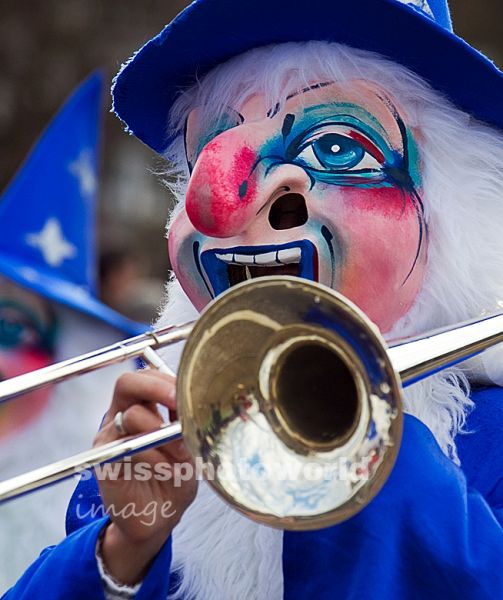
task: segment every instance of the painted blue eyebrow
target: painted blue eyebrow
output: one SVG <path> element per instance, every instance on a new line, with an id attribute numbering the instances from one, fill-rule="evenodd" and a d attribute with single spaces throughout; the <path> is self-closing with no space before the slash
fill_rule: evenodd
<path id="1" fill-rule="evenodd" d="M 386 131 L 378 119 L 371 113 L 361 106 L 347 102 L 331 102 L 312 106 L 310 106 L 303 109 L 303 113 L 306 115 L 311 115 L 316 112 L 321 112 L 329 109 L 345 111 L 347 112 L 352 111 L 360 111 L 373 127 L 379 131 L 380 135 L 384 138 L 388 137 Z M 350 118 L 357 119 L 358 121 L 363 123 L 362 118 L 356 115 L 348 114 L 346 115 Z M 339 116 L 344 117 L 344 114 L 338 115 L 334 115 L 334 117 Z"/>

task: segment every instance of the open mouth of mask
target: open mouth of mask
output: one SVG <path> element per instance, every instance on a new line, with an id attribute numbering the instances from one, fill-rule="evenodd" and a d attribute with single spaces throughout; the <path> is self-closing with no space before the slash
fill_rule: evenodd
<path id="1" fill-rule="evenodd" d="M 308 279 L 314 281 L 318 281 L 318 258 L 316 248 L 313 243 L 307 240 L 302 240 L 280 245 L 246 246 L 238 247 L 213 249 L 202 252 L 200 258 L 202 267 L 215 296 L 236 284 L 247 280 L 265 276 L 291 275 Z"/>

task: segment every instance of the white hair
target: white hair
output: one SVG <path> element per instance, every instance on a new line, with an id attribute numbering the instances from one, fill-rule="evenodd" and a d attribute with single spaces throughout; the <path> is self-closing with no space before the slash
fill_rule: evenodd
<path id="1" fill-rule="evenodd" d="M 183 128 L 191 109 L 200 108 L 202 121 L 219 116 L 229 105 L 237 110 L 254 94 L 263 93 L 269 106 L 282 105 L 292 92 L 315 81 L 333 81 L 343 85 L 362 79 L 380 87 L 403 111 L 406 124 L 415 129 L 422 162 L 425 218 L 429 233 L 428 267 L 424 286 L 413 308 L 394 328 L 388 338 L 416 334 L 501 310 L 503 297 L 503 246 L 501 239 L 503 220 L 503 137 L 501 133 L 475 120 L 455 107 L 418 76 L 402 66 L 375 54 L 327 42 L 287 43 L 254 49 L 217 67 L 191 88 L 182 93 L 171 111 L 170 128 L 178 136 L 165 155 L 174 163 L 178 176 L 175 191 L 182 206 L 188 176 L 183 145 Z M 414 386 L 406 395 L 406 407 L 428 425 L 445 453 L 456 459 L 454 437 L 463 427 L 466 411 L 470 406 L 468 382 L 460 369 L 450 369 L 427 382 Z"/>
<path id="2" fill-rule="evenodd" d="M 411 71 L 379 55 L 332 43 L 314 42 L 290 43 L 255 49 L 218 66 L 189 89 L 181 93 L 171 112 L 169 129 L 177 136 L 165 155 L 174 166 L 168 173 L 169 182 L 179 201 L 174 216 L 183 205 L 188 177 L 183 140 L 183 130 L 190 111 L 199 107 L 201 122 L 217 117 L 230 106 L 237 110 L 254 94 L 264 94 L 268 106 L 283 105 L 289 94 L 314 82 L 332 81 L 342 85 L 361 80 L 376 84 L 399 107 L 406 124 L 414 129 L 422 163 L 424 216 L 428 231 L 428 263 L 424 285 L 413 307 L 395 326 L 388 339 L 416 334 L 501 310 L 503 297 L 503 134 L 463 112 Z M 255 531 L 244 523 L 232 526 L 233 536 L 241 532 L 243 544 L 233 544 L 232 564 L 207 558 L 193 559 L 200 552 L 211 554 L 211 542 L 202 548 L 199 537 L 193 542 L 193 532 L 205 530 L 208 513 L 196 502 L 176 530 L 175 541 L 178 567 L 184 565 L 180 594 L 188 593 L 192 597 L 218 598 L 235 597 L 238 589 L 243 592 L 239 597 L 256 598 L 260 596 L 253 582 L 281 577 L 281 564 L 271 558 L 274 574 L 263 571 L 263 556 L 253 559 L 253 550 L 260 552 L 260 536 L 268 536 L 259 528 Z M 472 405 L 468 380 L 464 372 L 455 366 L 409 388 L 405 392 L 405 408 L 430 428 L 443 452 L 457 462 L 455 437 L 463 428 L 466 416 Z M 171 298 L 160 320 L 167 321 L 187 302 L 177 282 L 170 283 Z M 493 367 L 500 352 L 496 349 L 492 356 L 478 363 L 477 368 L 491 373 L 493 381 L 500 381 L 503 369 Z M 231 573 L 241 573 L 239 586 L 231 577 Z M 241 561 L 249 566 L 245 575 L 239 567 Z M 251 535 L 256 535 L 255 543 L 243 541 Z"/>

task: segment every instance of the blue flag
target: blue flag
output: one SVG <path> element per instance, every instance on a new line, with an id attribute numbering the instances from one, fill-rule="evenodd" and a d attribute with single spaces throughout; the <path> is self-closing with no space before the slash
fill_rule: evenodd
<path id="1" fill-rule="evenodd" d="M 44 296 L 96 317 L 128 333 L 134 334 L 144 331 L 146 327 L 128 320 L 97 300 L 96 295 L 95 215 L 98 183 L 98 154 L 101 123 L 101 106 L 103 76 L 96 72 L 80 85 L 53 119 L 0 199 L 0 273 Z"/>

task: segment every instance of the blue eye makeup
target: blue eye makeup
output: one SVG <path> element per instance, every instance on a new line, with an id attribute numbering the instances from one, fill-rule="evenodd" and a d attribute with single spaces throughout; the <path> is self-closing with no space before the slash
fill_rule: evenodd
<path id="1" fill-rule="evenodd" d="M 332 106 L 330 118 L 323 119 L 317 118 L 314 123 L 311 117 L 304 117 L 298 121 L 292 131 L 292 141 L 286 140 L 286 158 L 289 162 L 303 167 L 313 179 L 338 185 L 351 185 L 381 183 L 386 179 L 386 166 L 400 160 L 399 154 L 393 152 L 380 134 L 351 115 L 334 115 Z"/>
<path id="2" fill-rule="evenodd" d="M 8 300 L 0 301 L 0 347 L 6 348 L 29 347 L 35 349 L 52 350 L 54 345 L 54 339 L 56 331 L 56 319 L 55 315 L 50 314 L 50 322 L 46 325 L 37 317 L 30 307 L 19 301 Z"/>
<path id="3" fill-rule="evenodd" d="M 402 131 L 404 147 L 399 149 L 394 148 L 385 129 L 375 116 L 360 106 L 352 103 L 329 103 L 304 107 L 300 113 L 285 115 L 276 135 L 263 145 L 258 154 L 258 159 L 252 170 L 262 164 L 266 164 L 266 174 L 280 164 L 293 164 L 302 167 L 309 176 L 313 187 L 318 182 L 343 186 L 359 186 L 364 187 L 402 185 L 410 187 L 420 182 L 417 166 L 408 163 L 408 131 Z M 244 123 L 243 115 L 229 107 L 226 112 L 190 143 L 186 136 L 186 150 L 190 173 L 205 146 L 222 133 Z M 388 101 L 400 127 L 401 121 L 393 106 Z M 268 118 L 275 118 L 276 113 L 271 113 Z"/>
<path id="4" fill-rule="evenodd" d="M 354 139 L 349 131 L 342 133 L 339 126 L 329 125 L 316 130 L 300 146 L 294 160 L 299 162 L 306 168 L 319 173 L 333 174 L 356 173 L 370 175 L 381 175 L 384 159 L 381 152 L 360 135 L 358 139 Z"/>

